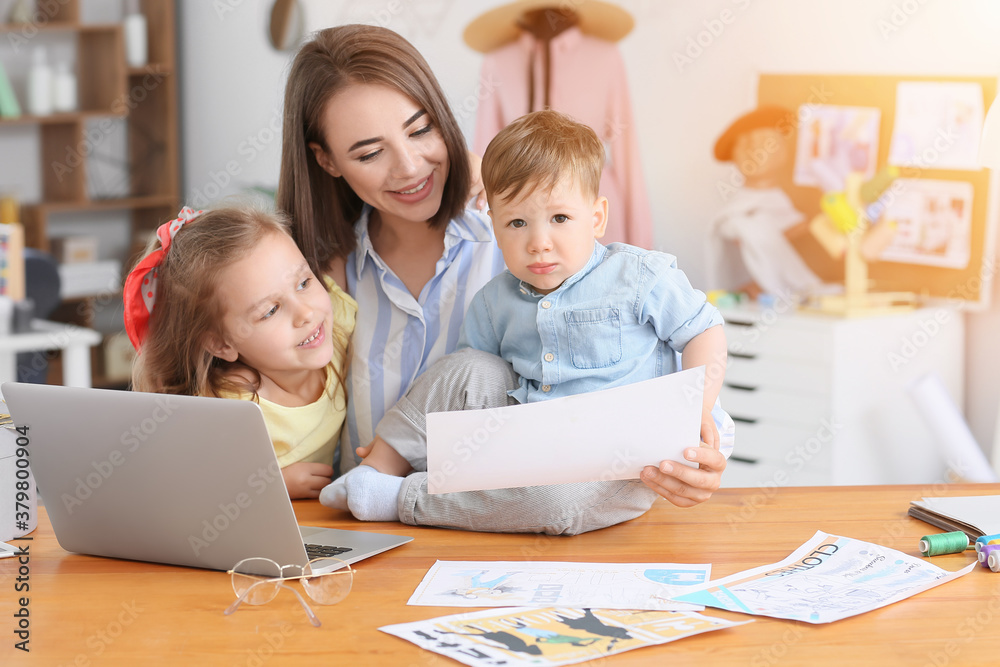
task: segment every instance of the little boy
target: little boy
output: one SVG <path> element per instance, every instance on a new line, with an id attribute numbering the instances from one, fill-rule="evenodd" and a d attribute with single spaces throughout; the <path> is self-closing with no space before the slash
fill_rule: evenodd
<path id="1" fill-rule="evenodd" d="M 514 373 L 503 398 L 471 398 L 478 391 L 447 357 L 426 372 L 384 420 L 363 464 L 327 488 L 320 499 L 326 504 L 349 509 L 363 519 L 380 496 L 387 501 L 381 520 L 392 519 L 399 483 L 352 485 L 351 477 L 359 472 L 376 481 L 366 465 L 388 475 L 404 475 L 412 469 L 426 469 L 425 423 L 417 412 L 520 404 L 619 386 L 678 371 L 678 353 L 683 351 L 683 368 L 706 366 L 701 433 L 702 445 L 728 454 L 732 448 L 734 425 L 717 402 L 726 363 L 726 346 L 721 316 L 700 291 L 693 289 L 672 256 L 618 243 L 605 247 L 598 242 L 607 224 L 608 200 L 597 193 L 605 156 L 604 146 L 591 129 L 556 111 L 539 111 L 514 121 L 494 138 L 483 156 L 482 173 L 496 239 L 509 270 L 490 281 L 472 300 L 454 358 L 466 347 L 490 354 L 465 358 L 463 364 L 482 363 L 492 355 L 502 359 Z M 686 506 L 704 500 L 716 486 L 726 462 L 721 456 L 701 465 L 702 478 L 691 485 L 709 493 L 685 494 L 671 484 L 656 483 L 654 469 L 642 474 L 649 487 L 676 504 Z M 659 472 L 669 473 L 674 466 L 664 461 Z M 463 395 L 457 407 L 451 396 L 456 390 Z M 426 391 L 417 385 L 439 385 Z"/>

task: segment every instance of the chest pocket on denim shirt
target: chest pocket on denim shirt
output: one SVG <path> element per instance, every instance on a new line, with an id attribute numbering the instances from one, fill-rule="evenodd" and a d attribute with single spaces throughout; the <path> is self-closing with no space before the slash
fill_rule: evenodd
<path id="1" fill-rule="evenodd" d="M 569 311 L 566 316 L 573 367 L 584 369 L 603 368 L 618 363 L 622 358 L 622 335 L 619 308 L 603 308 Z"/>

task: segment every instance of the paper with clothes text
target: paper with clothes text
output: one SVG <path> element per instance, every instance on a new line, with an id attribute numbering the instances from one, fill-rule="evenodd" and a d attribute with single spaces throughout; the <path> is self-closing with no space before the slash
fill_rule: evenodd
<path id="1" fill-rule="evenodd" d="M 642 467 L 669 460 L 694 466 L 684 460 L 683 449 L 699 445 L 705 367 L 701 366 L 649 380 L 610 389 L 534 403 L 490 409 L 427 414 L 428 491 L 432 494 L 604 480 L 638 479 Z"/>
<path id="2" fill-rule="evenodd" d="M 976 563 L 955 572 L 949 572 L 927 561 L 887 547 L 817 531 L 813 537 L 780 562 L 751 569 L 700 585 L 673 599 L 732 611 L 819 624 L 835 621 L 884 607 L 967 574 Z"/>

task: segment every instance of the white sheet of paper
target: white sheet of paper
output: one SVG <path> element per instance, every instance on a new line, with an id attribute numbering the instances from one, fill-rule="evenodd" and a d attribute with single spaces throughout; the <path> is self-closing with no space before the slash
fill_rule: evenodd
<path id="1" fill-rule="evenodd" d="M 703 366 L 624 386 L 553 400 L 492 409 L 427 414 L 428 492 L 432 494 L 602 480 L 637 479 L 642 468 L 667 459 L 684 463 L 683 450 L 699 444 L 704 372 Z"/>
<path id="2" fill-rule="evenodd" d="M 668 611 L 702 611 L 703 605 L 672 601 L 671 597 L 710 580 L 711 564 L 548 562 L 540 561 L 438 561 L 429 570 L 406 604 L 417 606 L 476 607 L 520 606 L 533 607 L 556 606 L 560 607 Z"/>

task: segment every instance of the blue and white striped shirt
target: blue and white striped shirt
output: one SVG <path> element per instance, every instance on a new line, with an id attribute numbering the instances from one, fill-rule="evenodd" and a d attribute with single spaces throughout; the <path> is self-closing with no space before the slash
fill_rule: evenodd
<path id="1" fill-rule="evenodd" d="M 504 260 L 495 242 L 489 216 L 469 208 L 446 226 L 444 253 L 436 264 L 434 277 L 424 286 L 418 298 L 414 297 L 373 248 L 368 231 L 370 207 L 366 205 L 356 225 L 357 247 L 346 262 L 348 292 L 358 303 L 357 321 L 352 340 L 352 357 L 347 378 L 348 396 L 347 416 L 341 439 L 340 469 L 342 473 L 356 466 L 359 461 L 354 452 L 355 447 L 370 444 L 378 423 L 421 373 L 441 357 L 455 349 L 467 309 L 476 293 L 491 279 L 505 269 Z"/>

